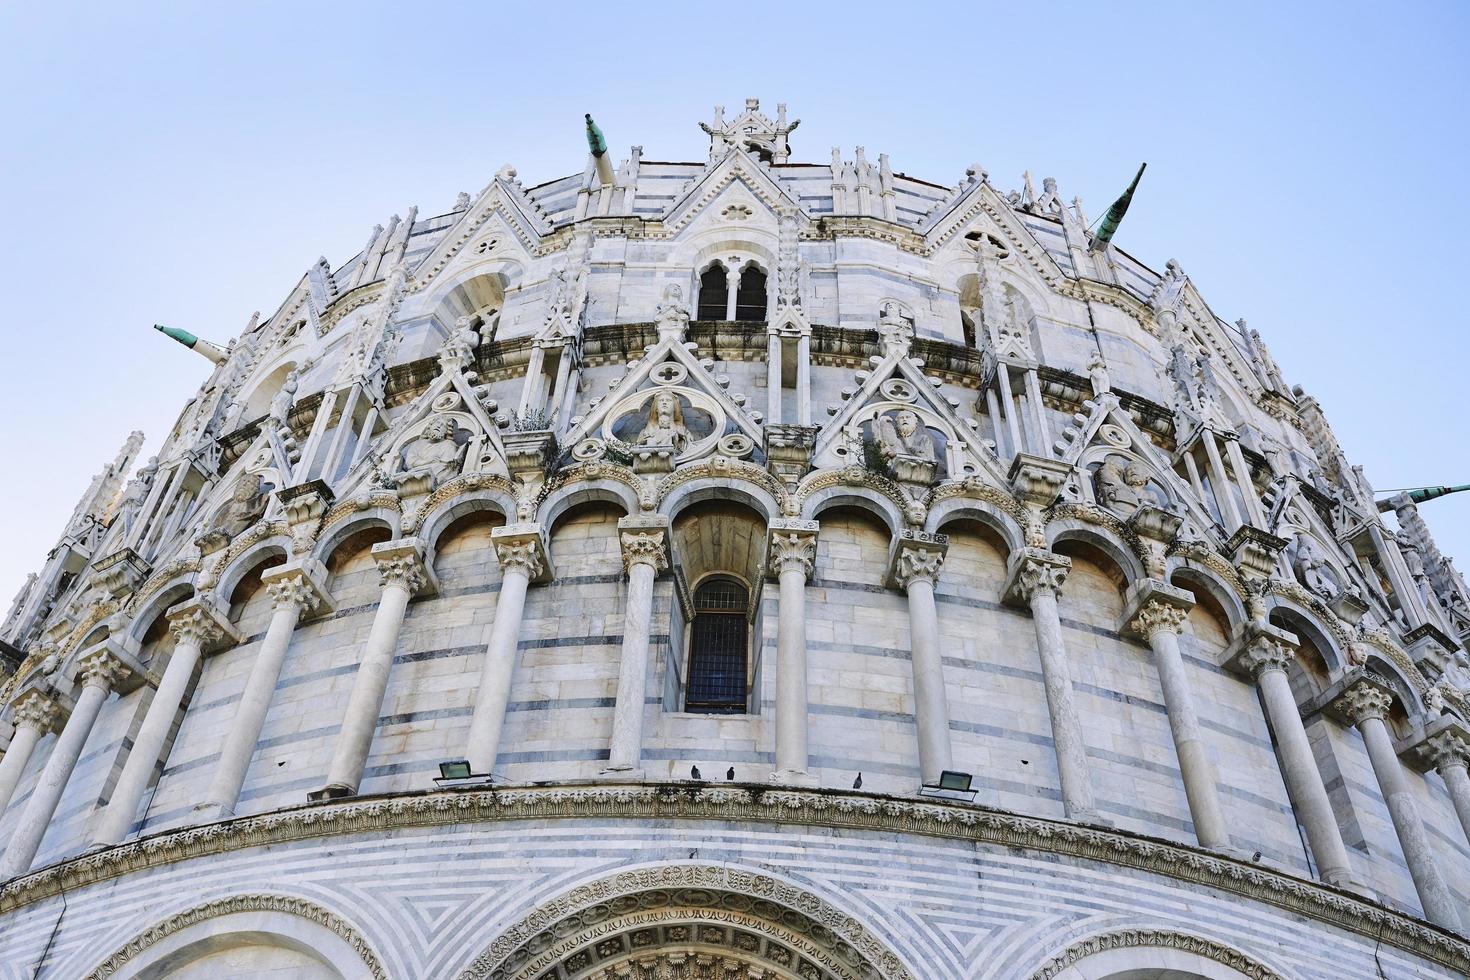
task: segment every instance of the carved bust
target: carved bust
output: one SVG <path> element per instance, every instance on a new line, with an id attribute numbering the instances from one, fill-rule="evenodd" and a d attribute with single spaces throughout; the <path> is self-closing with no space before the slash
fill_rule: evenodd
<path id="1" fill-rule="evenodd" d="M 233 489 L 230 501 L 216 514 L 209 528 L 210 532 L 218 532 L 231 539 L 251 526 L 263 515 L 268 500 L 262 491 L 261 480 L 257 474 L 247 473 L 238 480 Z"/>
<path id="2" fill-rule="evenodd" d="M 670 391 L 659 391 L 650 402 L 646 422 L 635 443 L 636 447 L 672 448 L 676 453 L 685 450 L 692 440 L 691 434 L 684 421 L 682 405 L 677 395 Z"/>
<path id="3" fill-rule="evenodd" d="M 938 463 L 932 439 L 916 413 L 910 410 L 900 410 L 895 417 L 881 416 L 873 423 L 883 457 L 891 464 L 898 459 L 902 459 L 931 464 Z"/>
<path id="4" fill-rule="evenodd" d="M 1292 563 L 1293 571 L 1299 583 L 1309 591 L 1327 600 L 1335 598 L 1340 592 L 1329 564 L 1323 555 L 1310 538 L 1304 535 L 1298 535 L 1296 551 Z"/>
<path id="5" fill-rule="evenodd" d="M 684 304 L 682 287 L 676 283 L 670 283 L 664 288 L 661 300 L 656 309 L 655 321 L 660 335 L 672 332 L 681 337 L 691 317 Z"/>

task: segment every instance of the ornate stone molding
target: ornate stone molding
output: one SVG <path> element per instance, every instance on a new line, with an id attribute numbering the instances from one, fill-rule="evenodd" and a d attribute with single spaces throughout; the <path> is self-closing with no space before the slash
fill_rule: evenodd
<path id="1" fill-rule="evenodd" d="M 676 820 L 798 824 L 890 834 L 911 834 L 1062 855 L 1161 875 L 1300 914 L 1470 974 L 1470 942 L 1423 921 L 1327 885 L 1182 844 L 1114 830 L 1019 815 L 975 806 L 902 799 L 850 791 L 709 786 L 672 793 L 656 785 L 572 784 L 562 786 L 513 788 L 357 798 L 344 803 L 323 803 L 166 832 L 83 855 L 15 879 L 0 888 L 0 914 L 59 894 L 143 870 L 244 849 L 345 834 L 379 833 L 407 827 L 450 827 L 463 824 L 555 819 Z"/>
<path id="2" fill-rule="evenodd" d="M 1072 945 L 1049 960 L 1030 975 L 1030 980 L 1052 980 L 1064 971 L 1089 957 L 1114 949 L 1141 948 L 1175 949 L 1208 959 L 1233 969 L 1250 980 L 1283 980 L 1281 975 L 1243 953 L 1208 939 L 1174 931 L 1151 929 L 1127 929 L 1092 936 Z"/>
<path id="3" fill-rule="evenodd" d="M 128 963 L 161 941 L 185 928 L 225 915 L 254 912 L 271 912 L 292 915 L 311 921 L 331 931 L 353 948 L 374 978 L 387 980 L 387 974 L 377 954 L 362 934 L 340 917 L 313 903 L 293 897 L 270 894 L 246 894 L 213 901 L 176 914 L 135 937 L 86 975 L 86 980 L 103 980 L 114 975 Z"/>

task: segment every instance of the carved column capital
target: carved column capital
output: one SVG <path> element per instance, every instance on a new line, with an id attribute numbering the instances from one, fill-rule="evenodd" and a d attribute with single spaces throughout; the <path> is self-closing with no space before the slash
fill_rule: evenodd
<path id="1" fill-rule="evenodd" d="M 168 627 L 178 645 L 192 644 L 203 650 L 211 648 L 227 637 L 236 641 L 240 638 L 221 612 L 205 601 L 195 598 L 172 607 L 167 614 Z"/>
<path id="2" fill-rule="evenodd" d="M 130 669 L 105 648 L 99 648 L 82 655 L 77 662 L 77 676 L 84 688 L 91 687 L 111 690 L 128 675 Z"/>
<path id="3" fill-rule="evenodd" d="M 622 556 L 625 572 L 629 574 L 635 565 L 643 564 L 651 566 L 656 574 L 667 569 L 668 565 L 665 543 L 665 534 L 661 531 L 656 532 L 625 532 L 621 534 Z"/>
<path id="4" fill-rule="evenodd" d="M 378 570 L 382 587 L 401 586 L 411 595 L 416 595 L 432 588 L 436 583 L 424 560 L 424 548 L 421 542 L 412 537 L 376 544 L 371 553 Z"/>
<path id="5" fill-rule="evenodd" d="M 1445 730 L 1425 740 L 1422 750 L 1424 756 L 1441 774 L 1447 768 L 1457 766 L 1470 769 L 1470 745 L 1457 731 Z"/>
<path id="6" fill-rule="evenodd" d="M 1267 672 L 1274 670 L 1285 671 L 1294 658 L 1295 650 L 1286 644 L 1267 636 L 1261 636 L 1241 653 L 1239 663 L 1240 668 L 1256 678 Z"/>
<path id="7" fill-rule="evenodd" d="M 517 542 L 496 544 L 497 559 L 503 571 L 515 568 L 524 570 L 528 578 L 534 579 L 540 575 L 542 567 L 539 544 L 534 541 Z"/>
<path id="8" fill-rule="evenodd" d="M 940 573 L 945 555 L 943 551 L 908 548 L 900 551 L 894 565 L 893 578 L 900 588 L 907 589 L 916 580 L 927 580 L 931 585 L 935 583 Z"/>
<path id="9" fill-rule="evenodd" d="M 1152 600 L 1143 605 L 1137 612 L 1129 624 L 1129 630 L 1139 634 L 1151 641 L 1156 634 L 1163 632 L 1178 634 L 1188 614 L 1186 609 L 1175 605 L 1157 600 Z"/>
<path id="10" fill-rule="evenodd" d="M 1009 563 L 1007 581 L 1003 593 L 1006 599 L 1012 602 L 1029 605 L 1036 594 L 1041 593 L 1059 594 L 1071 568 L 1071 559 L 1039 548 L 1024 548 L 1014 553 Z"/>
<path id="11" fill-rule="evenodd" d="M 814 566 L 819 525 L 816 521 L 788 520 L 778 520 L 771 523 L 768 533 L 768 558 L 769 574 L 776 577 L 789 568 L 801 569 L 804 577 L 810 577 Z"/>
<path id="12" fill-rule="evenodd" d="M 273 608 L 278 609 L 293 606 L 298 607 L 303 614 L 314 610 L 319 601 L 316 591 L 307 581 L 304 574 L 297 572 L 290 575 L 282 576 L 266 583 L 265 587 L 272 601 Z"/>
<path id="13" fill-rule="evenodd" d="M 492 544 L 503 572 L 514 568 L 523 570 L 530 581 L 549 581 L 555 575 L 541 525 L 534 523 L 516 523 L 493 529 L 492 534 Z"/>
<path id="14" fill-rule="evenodd" d="M 29 727 L 43 735 L 53 727 L 59 714 L 59 709 L 54 700 L 37 690 L 32 690 L 23 694 L 13 704 L 13 722 L 16 727 Z"/>
<path id="15" fill-rule="evenodd" d="M 1381 720 L 1387 717 L 1393 702 L 1392 695 L 1376 684 L 1368 681 L 1360 681 L 1342 692 L 1337 699 L 1338 710 L 1350 718 L 1355 725 L 1359 725 L 1368 720 L 1376 718 Z"/>

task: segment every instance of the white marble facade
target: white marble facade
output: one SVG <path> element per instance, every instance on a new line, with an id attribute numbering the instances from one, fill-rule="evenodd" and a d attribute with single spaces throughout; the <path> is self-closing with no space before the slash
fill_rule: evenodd
<path id="1" fill-rule="evenodd" d="M 1377 502 L 1310 395 L 1288 386 L 1256 330 L 1217 318 L 1175 261 L 1158 272 L 1085 231 L 1090 220 L 1047 179 L 1002 191 L 977 164 L 951 187 L 895 173 L 886 154 L 833 150 L 831 164 L 791 163 L 792 120 L 750 102 L 705 122 L 707 163 L 654 163 L 635 146 L 606 184 L 591 156 L 581 174 L 526 188 L 509 165 L 444 214 L 394 216 L 343 266 L 319 260 L 270 316 L 253 316 L 151 460 L 137 433 L 99 475 L 0 629 L 15 669 L 0 687 L 0 976 L 644 978 L 1439 978 L 1470 971 L 1470 660 L 1470 600 L 1408 498 Z M 474 776 L 440 781 L 440 764 L 460 759 Z"/>

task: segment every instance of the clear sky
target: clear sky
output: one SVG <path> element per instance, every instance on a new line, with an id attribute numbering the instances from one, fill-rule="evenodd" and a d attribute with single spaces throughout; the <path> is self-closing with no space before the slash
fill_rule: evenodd
<path id="1" fill-rule="evenodd" d="M 1265 336 L 1288 379 L 1318 396 L 1348 454 L 1379 488 L 1470 482 L 1465 424 L 1466 299 L 1457 292 L 1466 259 L 1470 4 L 1085 3 L 1050 7 L 1014 3 L 668 4 L 346 4 L 6 4 L 0 7 L 0 196 L 2 266 L 11 270 L 3 314 L 0 456 L 5 465 L 0 615 L 27 572 L 39 568 L 89 479 L 139 427 L 152 453 L 210 366 L 149 328 L 162 321 L 224 343 L 258 309 L 269 315 L 319 254 L 338 264 L 361 248 L 372 226 L 416 203 L 425 216 L 448 210 L 459 190 L 477 191 L 508 161 L 528 186 L 582 169 L 582 112 L 593 111 L 618 159 L 635 143 L 653 160 L 703 160 L 708 141 L 696 126 L 716 105 L 785 101 L 802 126 L 792 137 L 795 160 L 825 163 L 833 145 L 890 153 L 895 170 L 950 183 L 979 161 L 1002 190 L 1019 185 L 1021 171 L 1052 176 L 1096 218 L 1145 159 L 1150 167 L 1116 243 L 1155 268 L 1176 257 L 1222 318 L 1244 317 Z M 1441 547 L 1470 571 L 1470 493 L 1425 506 Z"/>

